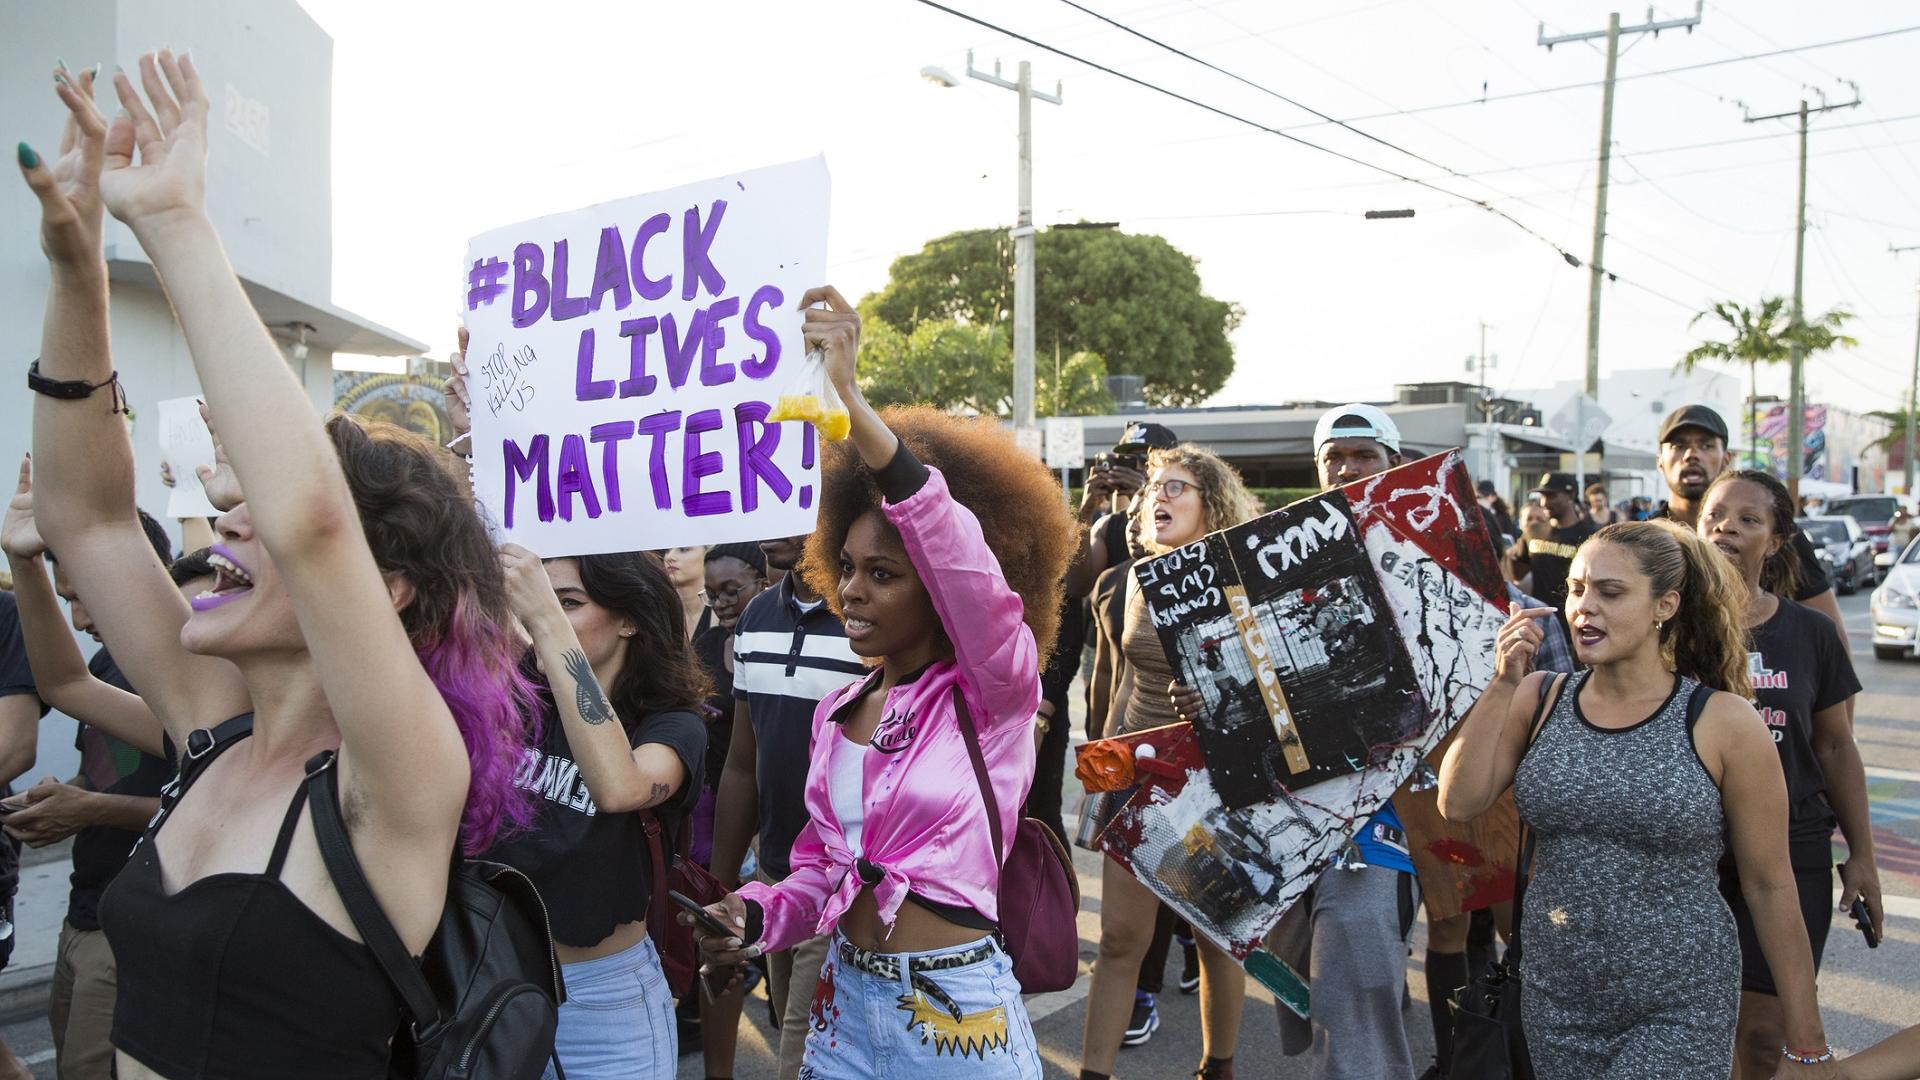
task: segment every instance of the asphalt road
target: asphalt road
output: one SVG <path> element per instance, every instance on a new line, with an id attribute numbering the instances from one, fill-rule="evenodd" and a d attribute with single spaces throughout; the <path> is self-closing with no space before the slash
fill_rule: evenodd
<path id="1" fill-rule="evenodd" d="M 1835 1046 L 1854 1051 L 1920 1019 L 1920 704 L 1920 662 L 1876 661 L 1867 645 L 1866 594 L 1841 599 L 1864 691 L 1857 705 L 1857 738 L 1867 767 L 1877 847 L 1887 899 L 1887 941 L 1870 952 L 1848 919 L 1836 919 L 1819 985 L 1827 1031 Z M 1122 1050 L 1116 1075 L 1131 1078 L 1188 1076 L 1199 1060 L 1198 999 L 1169 992 L 1161 1001 L 1162 1028 L 1146 1046 Z M 1077 1077 L 1086 978 L 1072 989 L 1029 1000 L 1049 1079 Z M 1284 1079 L 1306 1076 L 1304 1068 L 1280 1055 L 1270 996 L 1256 984 L 1246 1010 L 1236 1059 L 1240 1076 Z M 764 1000 L 750 1002 L 740 1034 L 737 1077 L 750 1080 L 774 1076 Z M 1421 970 L 1424 924 L 1415 928 L 1409 965 L 1411 1007 L 1405 1014 L 1408 1033 L 1422 1068 L 1432 1045 Z M 0 1027 L 0 1037 L 43 1078 L 54 1077 L 50 1039 L 46 1022 L 36 1019 Z M 1083 960 L 1090 959 L 1098 930 L 1099 871 L 1095 855 L 1076 850 L 1086 896 L 1079 925 Z M 704 1077 L 698 1053 L 682 1056 L 679 1077 L 690 1080 Z M 1178 953 L 1175 949 L 1168 974 L 1169 988 L 1177 980 Z M 1069 778 L 1069 808 L 1076 804 L 1078 784 Z"/>

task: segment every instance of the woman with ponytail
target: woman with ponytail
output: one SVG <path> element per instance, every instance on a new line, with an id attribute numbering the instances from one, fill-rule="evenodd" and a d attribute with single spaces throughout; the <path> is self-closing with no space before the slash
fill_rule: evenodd
<path id="1" fill-rule="evenodd" d="M 1856 897 L 1865 903 L 1877 928 L 1882 914 L 1863 765 L 1854 738 L 1847 702 L 1861 689 L 1840 634 L 1826 615 L 1790 599 L 1798 578 L 1793 503 L 1785 486 L 1768 472 L 1744 470 L 1721 474 L 1705 491 L 1698 530 L 1733 566 L 1748 590 L 1749 658 L 1754 704 L 1770 729 L 1786 784 L 1788 800 L 1788 850 L 1815 969 L 1819 967 L 1834 912 L 1831 838 L 1836 819 L 1848 843 L 1849 857 L 1841 867 L 1840 911 L 1848 910 Z M 1732 909 L 1741 945 L 1742 973 L 1737 1053 L 1740 1077 L 1771 1077 L 1779 1061 L 1784 1019 L 1775 981 L 1759 943 L 1753 913 L 1744 900 L 1741 874 L 1733 859 L 1722 860 L 1720 890 Z"/>
<path id="2" fill-rule="evenodd" d="M 1704 539 L 1669 522 L 1611 524 L 1582 544 L 1570 567 L 1565 612 L 1582 672 L 1558 678 L 1528 672 L 1549 608 L 1515 609 L 1496 643 L 1496 676 L 1470 712 L 1443 762 L 1439 805 L 1450 820 L 1471 820 L 1511 784 L 1523 819 L 1538 839 L 1520 928 L 1525 945 L 1522 1015 L 1535 1069 L 1542 1080 L 1726 1076 L 1731 1072 L 1740 983 L 1739 938 L 1714 870 L 1730 841 L 1762 950 L 1777 981 L 1785 1024 L 1781 1077 L 1836 1077 L 1815 998 L 1812 963 L 1787 853 L 1787 792 L 1768 731 L 1751 705 L 1745 634 L 1749 591 L 1723 556 Z"/>
<path id="3" fill-rule="evenodd" d="M 503 576 L 484 530 L 434 445 L 397 428 L 337 417 L 323 426 L 235 276 L 204 208 L 209 96 L 191 60 L 163 50 L 138 60 L 144 100 L 127 73 L 113 80 L 123 110 L 110 125 L 94 105 L 91 78 L 57 69 L 51 84 L 69 114 L 59 160 L 48 162 L 22 143 L 19 166 L 39 202 L 51 283 L 41 357 L 33 371 L 37 521 L 128 677 L 183 753 L 182 774 L 99 910 L 120 979 L 111 1037 L 121 1079 L 270 1076 L 292 1080 L 377 1080 L 386 1076 L 401 1003 L 372 952 L 360 939 L 323 862 L 305 799 L 309 770 L 335 767 L 348 837 L 375 895 L 409 952 L 423 952 L 441 919 L 454 852 L 484 850 L 507 826 L 529 820 L 527 798 L 513 786 L 527 685 L 518 677 Z M 221 468 L 202 477 L 221 514 L 210 556 L 215 584 L 189 601 L 177 592 L 135 518 L 133 461 L 110 346 L 102 209 L 128 224 L 166 290 L 222 441 Z M 251 738 L 210 736 L 249 711 Z"/>

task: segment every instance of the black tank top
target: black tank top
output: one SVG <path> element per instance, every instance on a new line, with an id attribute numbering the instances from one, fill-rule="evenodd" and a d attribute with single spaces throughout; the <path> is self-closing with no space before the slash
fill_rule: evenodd
<path id="1" fill-rule="evenodd" d="M 177 1080 L 274 1076 L 295 1080 L 380 1079 L 387 1075 L 389 1043 L 401 1023 L 401 1002 L 370 950 L 327 924 L 280 881 L 279 876 L 307 799 L 304 780 L 296 789 L 264 873 L 213 873 L 167 896 L 154 839 L 166 818 L 162 812 L 104 896 L 99 917 L 118 966 L 118 983 L 111 1039 L 114 1046 L 155 1071 Z M 166 805 L 168 812 L 185 793 L 184 786 Z"/>

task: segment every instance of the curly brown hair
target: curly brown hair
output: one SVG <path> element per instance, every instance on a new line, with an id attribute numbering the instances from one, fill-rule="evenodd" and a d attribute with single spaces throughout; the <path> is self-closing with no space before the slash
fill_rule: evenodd
<path id="1" fill-rule="evenodd" d="M 955 501 L 974 514 L 1009 586 L 1020 598 L 1043 665 L 1050 654 L 1058 629 L 1065 571 L 1080 538 L 1050 470 L 1027 453 L 992 418 L 962 419 L 927 406 L 892 406 L 881 411 L 882 420 L 923 464 L 940 470 Z M 839 615 L 840 553 L 854 521 L 882 506 L 882 494 L 850 441 L 828 444 L 822 457 L 822 490 L 817 523 L 798 571 Z"/>
<path id="2" fill-rule="evenodd" d="M 1152 450 L 1147 461 L 1150 475 L 1168 466 L 1178 466 L 1192 474 L 1200 490 L 1203 508 L 1203 532 L 1217 532 L 1260 516 L 1262 510 L 1258 501 L 1245 486 L 1237 470 L 1208 448 L 1192 443 L 1181 443 L 1173 448 Z M 1150 551 L 1158 554 L 1166 551 L 1154 542 L 1149 521 L 1142 528 L 1143 541 Z M 1143 507 L 1152 500 L 1143 493 L 1137 501 Z"/>

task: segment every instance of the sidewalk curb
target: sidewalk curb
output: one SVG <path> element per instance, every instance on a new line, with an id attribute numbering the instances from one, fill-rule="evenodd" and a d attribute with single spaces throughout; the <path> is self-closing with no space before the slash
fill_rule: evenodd
<path id="1" fill-rule="evenodd" d="M 0 1025 L 8 1025 L 46 1015 L 55 966 L 52 962 L 27 967 L 0 971 Z"/>

